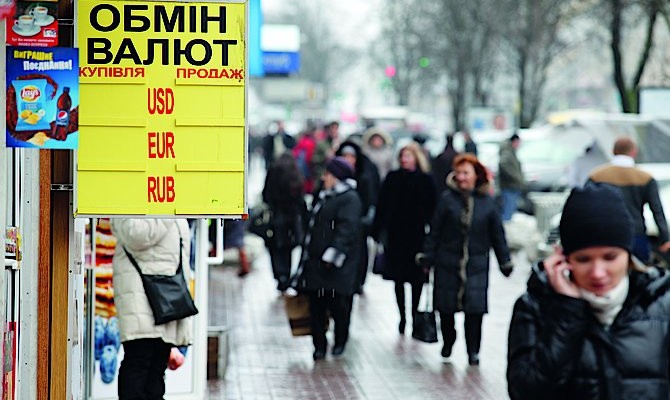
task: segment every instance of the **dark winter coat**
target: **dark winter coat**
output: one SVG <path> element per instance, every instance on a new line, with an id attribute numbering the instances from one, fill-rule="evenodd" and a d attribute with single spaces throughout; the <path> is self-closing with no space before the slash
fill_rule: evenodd
<path id="1" fill-rule="evenodd" d="M 525 189 L 526 183 L 522 168 L 515 149 L 512 146 L 511 142 L 509 140 L 501 144 L 499 155 L 498 178 L 500 189 L 518 190 L 520 191 Z"/>
<path id="2" fill-rule="evenodd" d="M 400 169 L 389 172 L 382 186 L 378 201 L 373 230 L 373 236 L 377 238 L 385 236 L 385 262 L 383 278 L 400 282 L 421 282 L 425 281 L 426 276 L 421 267 L 417 266 L 415 259 L 416 254 L 422 251 L 425 235 L 425 227 L 429 222 L 434 210 L 436 201 L 435 186 L 430 176 L 418 170 L 412 172 L 404 169 Z"/>
<path id="3" fill-rule="evenodd" d="M 446 183 L 446 179 L 453 169 L 452 163 L 454 159 L 458 154 L 451 144 L 448 144 L 445 149 L 433 162 L 432 174 L 434 179 L 438 195 L 439 197 L 447 188 Z"/>
<path id="4" fill-rule="evenodd" d="M 359 234 L 361 229 L 361 203 L 358 195 L 355 190 L 355 182 L 348 180 L 345 182 L 339 182 L 333 190 L 321 192 L 312 212 L 309 224 L 308 234 L 305 240 L 301 261 L 303 270 L 298 282 L 298 289 L 308 291 L 321 291 L 344 295 L 352 295 L 355 289 L 357 273 L 360 262 Z"/>
<path id="5" fill-rule="evenodd" d="M 272 240 L 265 243 L 267 247 L 276 249 L 294 247 L 300 244 L 304 235 L 303 223 L 306 211 L 306 207 L 303 194 L 303 180 L 293 159 L 290 164 L 284 164 L 284 160 L 281 158 L 268 169 L 262 195 L 263 201 L 269 206 L 272 212 L 272 221 L 273 235 Z"/>
<path id="6" fill-rule="evenodd" d="M 374 163 L 363 153 L 359 145 L 350 141 L 345 141 L 339 147 L 335 156 L 341 156 L 343 147 L 348 146 L 352 147 L 356 153 L 355 179 L 358 185 L 356 189 L 360 196 L 362 208 L 362 214 L 364 221 L 367 225 L 371 224 L 374 213 L 374 207 L 377 201 L 377 197 L 380 189 L 380 179 L 378 170 Z"/>
<path id="7" fill-rule="evenodd" d="M 275 143 L 275 139 L 276 135 L 281 135 L 283 144 L 288 152 L 296 146 L 296 139 L 288 134 L 284 131 L 273 134 L 269 134 L 264 137 L 262 141 L 262 146 L 266 163 L 266 167 L 268 167 L 274 162 L 275 158 L 274 149 Z"/>
<path id="8" fill-rule="evenodd" d="M 425 256 L 433 262 L 435 267 L 434 282 L 434 308 L 443 313 L 453 313 L 461 310 L 471 314 L 479 314 L 488 312 L 487 299 L 489 272 L 489 250 L 493 248 L 499 265 L 510 265 L 510 256 L 504 234 L 502 223 L 493 198 L 488 193 L 488 185 L 481 186 L 468 195 L 464 195 L 456 186 L 452 174 L 448 179 L 448 189 L 441 197 L 431 223 L 431 230 L 424 247 Z M 469 203 L 471 212 L 471 221 L 467 228 L 461 223 L 465 208 Z"/>
<path id="9" fill-rule="evenodd" d="M 538 268 L 528 281 L 528 292 L 516 301 L 510 328 L 507 376 L 509 393 L 512 400 L 533 399 L 611 400 L 642 399 L 670 399 L 670 336 L 670 275 L 653 268 L 644 273 L 631 270 L 629 292 L 622 308 L 608 331 L 597 321 L 586 301 L 557 294 L 547 282 L 546 274 Z"/>

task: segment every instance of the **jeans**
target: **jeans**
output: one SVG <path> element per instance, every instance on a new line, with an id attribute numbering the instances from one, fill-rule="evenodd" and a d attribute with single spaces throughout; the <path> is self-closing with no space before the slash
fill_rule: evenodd
<path id="1" fill-rule="evenodd" d="M 502 202 L 502 221 L 507 221 L 511 220 L 512 216 L 517 210 L 517 205 L 518 201 L 521 197 L 521 190 L 503 189 L 501 190 Z"/>
<path id="2" fill-rule="evenodd" d="M 644 235 L 635 234 L 633 241 L 632 254 L 636 257 L 643 263 L 647 264 L 650 260 L 651 246 L 649 240 L 647 236 L 643 234 Z"/>

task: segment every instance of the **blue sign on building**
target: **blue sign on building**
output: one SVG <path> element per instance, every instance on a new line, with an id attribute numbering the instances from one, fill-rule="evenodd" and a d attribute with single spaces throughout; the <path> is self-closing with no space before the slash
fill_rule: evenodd
<path id="1" fill-rule="evenodd" d="M 266 50 L 263 54 L 263 69 L 266 74 L 286 74 L 297 73 L 300 68 L 300 55 L 296 52 L 267 52 Z"/>
<path id="2" fill-rule="evenodd" d="M 248 39 L 249 43 L 248 52 L 249 60 L 248 71 L 250 76 L 255 77 L 261 77 L 264 75 L 263 64 L 263 58 L 261 48 L 261 27 L 263 23 L 263 17 L 261 7 L 261 0 L 249 0 L 249 26 Z"/>

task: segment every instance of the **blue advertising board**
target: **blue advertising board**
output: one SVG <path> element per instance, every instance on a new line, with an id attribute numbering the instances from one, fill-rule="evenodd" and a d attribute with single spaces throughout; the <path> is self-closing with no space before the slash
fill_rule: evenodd
<path id="1" fill-rule="evenodd" d="M 248 4 L 249 8 L 248 35 L 248 69 L 250 77 L 261 77 L 264 75 L 263 62 L 263 54 L 261 48 L 261 27 L 263 23 L 263 18 L 261 6 L 261 0 L 250 0 Z"/>
<path id="2" fill-rule="evenodd" d="M 79 67 L 78 56 L 79 52 L 77 48 L 6 47 L 6 147 L 20 147 L 50 149 L 78 149 L 79 135 L 78 121 L 79 117 Z"/>
<path id="3" fill-rule="evenodd" d="M 299 72 L 300 68 L 300 54 L 296 52 L 275 52 L 263 51 L 263 67 L 266 74 L 290 74 Z"/>

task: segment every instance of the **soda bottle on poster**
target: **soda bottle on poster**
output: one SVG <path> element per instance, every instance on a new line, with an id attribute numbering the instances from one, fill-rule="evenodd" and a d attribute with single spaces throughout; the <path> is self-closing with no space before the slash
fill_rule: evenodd
<path id="1" fill-rule="evenodd" d="M 63 93 L 59 97 L 57 101 L 57 109 L 56 118 L 52 133 L 52 137 L 58 140 L 65 140 L 67 137 L 67 133 L 70 117 L 70 110 L 72 105 L 72 101 L 69 94 L 70 88 L 68 87 L 63 87 Z"/>

